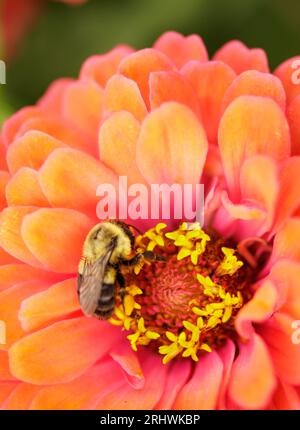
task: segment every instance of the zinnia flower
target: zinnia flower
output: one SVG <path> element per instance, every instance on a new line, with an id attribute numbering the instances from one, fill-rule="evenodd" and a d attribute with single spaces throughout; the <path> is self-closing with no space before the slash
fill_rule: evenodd
<path id="1" fill-rule="evenodd" d="M 1 136 L 1 195 L 0 240 L 1 248 L 0 287 L 0 319 L 6 322 L 6 344 L 0 346 L 0 401 L 4 409 L 295 409 L 299 408 L 300 382 L 300 346 L 292 342 L 292 322 L 300 319 L 300 253 L 299 249 L 300 229 L 299 209 L 300 199 L 300 85 L 293 84 L 294 59 L 289 60 L 270 73 L 265 53 L 259 49 L 249 49 L 239 41 L 228 42 L 209 60 L 202 39 L 195 35 L 187 37 L 173 32 L 162 35 L 152 48 L 136 51 L 121 45 L 105 55 L 96 55 L 86 60 L 77 80 L 63 79 L 54 82 L 37 105 L 23 108 L 5 122 Z M 163 255 L 165 261 L 141 264 L 129 274 L 124 306 L 119 302 L 111 321 L 102 321 L 82 315 L 77 295 L 77 269 L 86 233 L 96 224 L 97 186 L 102 183 L 116 184 L 119 176 L 127 175 L 129 183 L 205 184 L 205 224 L 190 231 L 185 223 L 170 220 L 169 225 L 131 220 L 143 233 L 136 241 L 136 245 Z"/>

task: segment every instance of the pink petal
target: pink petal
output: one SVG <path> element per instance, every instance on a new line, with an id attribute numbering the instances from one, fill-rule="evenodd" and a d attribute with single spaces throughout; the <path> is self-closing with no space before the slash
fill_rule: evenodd
<path id="1" fill-rule="evenodd" d="M 39 172 L 39 179 L 43 192 L 53 207 L 69 208 L 88 212 L 91 216 L 95 216 L 96 206 L 99 201 L 99 197 L 97 197 L 96 192 L 98 186 L 104 183 L 108 183 L 117 187 L 117 179 L 114 173 L 102 163 L 89 155 L 70 148 L 65 148 L 54 151 L 41 168 Z"/>
<path id="2" fill-rule="evenodd" d="M 155 409 L 160 410 L 171 410 L 178 394 L 188 381 L 189 376 L 191 373 L 191 364 L 188 360 L 180 362 L 176 361 L 172 363 L 168 372 L 166 384 L 163 395 L 157 404 L 156 403 Z"/>
<path id="3" fill-rule="evenodd" d="M 206 48 L 201 38 L 197 35 L 192 35 L 185 37 L 179 33 L 172 31 L 163 34 L 155 43 L 154 48 L 162 52 L 170 58 L 179 69 L 182 66 L 190 60 L 208 61 L 208 56 Z"/>
<path id="4" fill-rule="evenodd" d="M 194 373 L 190 380 L 186 383 L 178 395 L 173 406 L 174 409 L 181 410 L 190 410 L 197 409 L 195 410 L 215 409 L 217 402 L 221 385 L 223 372 L 223 364 L 218 354 L 214 350 L 213 352 L 205 354 L 196 365 Z"/>
<path id="5" fill-rule="evenodd" d="M 135 81 L 139 88 L 147 108 L 149 108 L 149 77 L 151 72 L 161 71 L 166 70 L 170 70 L 173 68 L 167 57 L 163 54 L 153 49 L 144 49 L 139 51 L 124 58 L 119 67 L 119 72 L 126 77 L 131 79 Z"/>
<path id="6" fill-rule="evenodd" d="M 137 120 L 142 120 L 145 116 L 147 114 L 147 110 L 139 89 L 136 82 L 123 76 L 119 74 L 116 74 L 109 80 L 105 88 L 104 95 L 104 109 L 109 112 L 122 111 L 127 111 L 134 115 Z"/>
<path id="7" fill-rule="evenodd" d="M 174 101 L 187 106 L 200 118 L 201 118 L 199 102 L 196 93 L 188 80 L 178 72 L 172 71 L 165 72 L 151 72 L 149 84 L 150 86 L 150 104 L 152 110 L 158 107 L 165 102 Z"/>
<path id="8" fill-rule="evenodd" d="M 133 52 L 132 48 L 128 46 L 124 45 L 119 45 L 106 54 L 100 55 L 95 55 L 88 58 L 83 64 L 80 73 L 80 79 L 85 78 L 92 79 L 96 81 L 100 86 L 104 87 L 111 76 L 117 72 L 118 66 L 122 59 Z"/>
<path id="9" fill-rule="evenodd" d="M 130 345 L 127 340 L 113 348 L 110 354 L 114 361 L 118 363 L 121 367 L 123 371 L 124 375 L 128 382 L 132 387 L 136 389 L 140 389 L 144 387 L 145 383 L 145 379 L 138 356 L 132 349 Z"/>
<path id="10" fill-rule="evenodd" d="M 219 145 L 224 167 L 225 174 L 230 191 L 237 197 L 240 193 L 239 184 L 240 167 L 246 158 L 259 154 L 268 155 L 277 161 L 285 159 L 290 153 L 290 141 L 288 125 L 285 117 L 282 111 L 277 104 L 271 98 L 251 96 L 241 96 L 230 104 L 223 116 L 220 124 L 219 133 Z"/>
<path id="11" fill-rule="evenodd" d="M 62 104 L 63 100 L 66 90 L 69 86 L 74 80 L 70 78 L 59 78 L 51 83 L 48 88 L 44 94 L 39 100 L 37 104 L 40 108 L 45 110 L 52 114 L 56 115 L 62 113 Z"/>
<path id="12" fill-rule="evenodd" d="M 207 153 L 207 142 L 204 130 L 194 114 L 187 108 L 177 103 L 171 102 L 164 104 L 159 108 L 149 114 L 143 122 L 137 148 L 137 163 L 140 170 L 148 182 L 153 184 L 158 183 L 164 183 L 171 184 L 175 183 L 184 184 L 194 184 L 199 182 Z"/>
<path id="13" fill-rule="evenodd" d="M 269 348 L 270 354 L 273 361 L 277 376 L 285 383 L 293 385 L 300 385 L 300 351 L 299 344 L 295 344 L 292 342 L 293 338 L 292 337 L 295 330 L 292 327 L 293 318 L 283 313 L 276 313 L 273 318 L 260 328 L 260 332 Z"/>
<path id="14" fill-rule="evenodd" d="M 109 410 L 152 409 L 157 403 L 161 397 L 163 392 L 167 375 L 167 366 L 162 365 L 160 356 L 150 353 L 152 352 L 146 351 L 150 354 L 146 354 L 141 360 L 142 366 L 142 370 L 145 376 L 145 384 L 143 388 L 139 389 L 135 389 L 127 383 L 121 385 L 115 390 L 112 389 L 109 393 L 103 395 L 96 406 L 96 409 L 104 410 L 109 409 Z"/>
<path id="15" fill-rule="evenodd" d="M 262 323 L 271 317 L 275 311 L 278 300 L 279 295 L 273 283 L 269 280 L 265 280 L 255 293 L 252 299 L 245 304 L 239 312 L 236 318 L 235 322 L 235 326 L 237 331 L 241 337 L 245 339 L 249 339 L 253 336 L 254 332 L 253 324 Z"/>
<path id="16" fill-rule="evenodd" d="M 220 389 L 218 405 L 218 409 L 227 409 L 226 404 L 227 391 L 232 367 L 235 357 L 236 349 L 235 344 L 229 339 L 228 339 L 225 346 L 220 350 L 219 349 L 218 353 L 223 363 L 223 376 Z"/>
<path id="17" fill-rule="evenodd" d="M 215 60 L 222 61 L 227 64 L 238 74 L 250 69 L 257 70 L 263 72 L 269 72 L 268 61 L 265 52 L 261 49 L 253 48 L 255 49 L 249 49 L 246 45 L 236 39 L 227 43 L 221 48 L 216 52 L 213 58 Z"/>
<path id="18" fill-rule="evenodd" d="M 128 184 L 137 184 L 144 183 L 143 177 L 136 164 L 136 147 L 138 138 L 140 131 L 140 124 L 131 113 L 124 111 L 114 112 L 102 125 L 99 134 L 99 148 L 100 158 L 103 163 L 119 176 L 126 176 L 128 180 Z M 117 157 L 116 154 L 122 154 L 122 157 Z"/>
<path id="19" fill-rule="evenodd" d="M 250 95 L 268 97 L 272 98 L 282 109 L 284 112 L 286 105 L 286 97 L 284 89 L 280 80 L 276 77 L 268 73 L 264 73 L 254 70 L 247 70 L 239 75 L 232 83 L 227 90 L 224 97 L 222 105 L 223 110 L 225 110 L 233 100 L 242 95 Z"/>
<path id="20" fill-rule="evenodd" d="M 300 263 L 300 251 L 299 242 L 298 238 L 300 237 L 300 219 L 297 217 L 293 218 L 289 218 L 287 221 L 274 237 L 274 240 L 272 254 L 268 266 L 272 267 L 275 262 L 283 258 L 299 261 Z"/>
<path id="21" fill-rule="evenodd" d="M 291 135 L 292 147 L 292 154 L 295 155 L 300 155 L 300 94 L 292 100 L 288 108 L 287 113 L 287 117 L 289 122 Z"/>
<path id="22" fill-rule="evenodd" d="M 277 202 L 276 212 L 273 227 L 272 225 L 272 232 L 275 233 L 286 221 L 300 206 L 300 187 L 298 186 L 300 179 L 300 157 L 291 157 L 284 162 L 281 170 L 279 179 L 280 187 Z"/>
<path id="23" fill-rule="evenodd" d="M 233 401 L 245 409 L 257 409 L 264 408 L 269 402 L 276 387 L 276 380 L 271 360 L 266 346 L 261 337 L 255 334 L 252 339 L 245 344 L 239 342 L 239 354 L 233 365 L 231 375 L 229 386 L 229 394 Z"/>
<path id="24" fill-rule="evenodd" d="M 217 143 L 217 136 L 219 123 L 222 111 L 222 101 L 226 91 L 236 76 L 234 72 L 230 67 L 223 63 L 218 61 L 204 62 L 203 63 L 193 61 L 188 63 L 183 67 L 182 72 L 188 79 L 191 83 L 199 99 L 203 122 L 207 135 L 209 141 L 213 143 Z"/>
<path id="25" fill-rule="evenodd" d="M 281 81 L 285 89 L 286 94 L 288 103 L 292 101 L 294 98 L 300 94 L 299 76 L 299 66 L 300 56 L 296 56 L 285 61 L 277 67 L 274 73 Z"/>
<path id="26" fill-rule="evenodd" d="M 77 81 L 69 85 L 65 93 L 63 103 L 63 112 L 66 119 L 77 128 L 78 128 L 92 139 L 96 140 L 97 136 L 103 109 L 103 89 L 92 80 L 86 80 L 84 81 Z"/>

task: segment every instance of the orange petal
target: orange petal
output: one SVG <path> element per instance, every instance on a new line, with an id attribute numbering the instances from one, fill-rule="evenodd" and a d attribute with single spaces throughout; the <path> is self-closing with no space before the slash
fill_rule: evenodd
<path id="1" fill-rule="evenodd" d="M 196 410 L 215 409 L 217 402 L 222 379 L 223 367 L 222 361 L 217 353 L 214 350 L 213 352 L 205 354 L 196 365 L 193 375 L 189 381 L 184 386 L 178 395 L 173 406 L 173 409 L 182 410 Z"/>
<path id="2" fill-rule="evenodd" d="M 137 410 L 152 409 L 161 397 L 163 392 L 167 373 L 167 367 L 162 365 L 159 357 L 149 353 L 148 359 L 141 359 L 141 363 L 143 363 L 142 370 L 145 376 L 145 384 L 143 388 L 137 390 L 127 383 L 123 384 L 116 389 L 111 389 L 109 393 L 103 395 L 95 407 L 95 409 L 106 410 L 106 409 L 113 410 L 128 410 L 133 409 Z"/>
<path id="3" fill-rule="evenodd" d="M 37 107 L 33 107 L 29 106 L 22 109 L 18 111 L 7 119 L 3 124 L 2 131 L 3 144 L 7 147 L 13 142 L 20 129 L 24 122 L 25 122 L 29 119 L 34 118 L 39 116 L 41 112 Z"/>
<path id="4" fill-rule="evenodd" d="M 148 109 L 149 107 L 149 77 L 151 72 L 167 70 L 171 70 L 172 66 L 166 56 L 158 51 L 151 49 L 143 49 L 124 58 L 119 67 L 119 72 L 123 75 L 129 78 L 134 80 L 137 84 L 140 90 L 145 103 Z"/>
<path id="5" fill-rule="evenodd" d="M 190 361 L 186 360 L 181 362 L 175 361 L 171 366 L 168 373 L 167 378 L 166 384 L 163 395 L 155 407 L 156 410 L 168 410 L 172 409 L 175 400 L 178 394 L 185 385 L 191 373 L 191 365 Z"/>
<path id="6" fill-rule="evenodd" d="M 10 177 L 9 173 L 8 173 L 4 171 L 0 171 L 0 210 L 7 206 L 6 196 L 5 194 L 6 186 L 8 182 Z"/>
<path id="7" fill-rule="evenodd" d="M 245 304 L 239 312 L 237 316 L 235 321 L 235 325 L 236 329 L 241 337 L 247 339 L 251 338 L 254 332 L 254 327 L 253 329 L 252 323 L 262 323 L 271 317 L 275 310 L 278 303 L 278 293 L 272 281 L 268 280 L 265 280 L 256 292 L 253 298 Z"/>
<path id="8" fill-rule="evenodd" d="M 0 351 L 0 380 L 5 381 L 12 381 L 16 379 L 12 376 L 12 375 L 9 368 L 8 355 L 7 351 Z"/>
<path id="9" fill-rule="evenodd" d="M 300 93 L 299 96 L 295 97 L 290 104 L 287 111 L 287 117 L 289 122 L 291 135 L 292 147 L 292 154 L 295 155 L 300 155 Z"/>
<path id="10" fill-rule="evenodd" d="M 191 35 L 186 37 L 174 31 L 170 31 L 163 34 L 154 44 L 154 48 L 162 52 L 172 60 L 175 65 L 179 68 L 183 65 L 190 60 L 208 61 L 208 56 L 206 48 L 201 38 L 197 35 Z"/>
<path id="11" fill-rule="evenodd" d="M 63 103 L 63 111 L 65 118 L 69 120 L 71 124 L 78 128 L 92 139 L 96 139 L 97 135 L 103 108 L 103 89 L 92 80 L 80 80 L 82 81 L 77 81 L 69 85 L 65 93 Z"/>
<path id="12" fill-rule="evenodd" d="M 9 396 L 12 391 L 16 388 L 18 384 L 14 382 L 0 382 L 0 408 Z"/>
<path id="13" fill-rule="evenodd" d="M 16 387 L 11 393 L 3 404 L 1 409 L 8 410 L 28 410 L 33 400 L 38 393 L 42 387 L 38 386 L 25 383 L 19 383 Z"/>
<path id="14" fill-rule="evenodd" d="M 300 304 L 299 285 L 300 267 L 300 263 L 288 260 L 281 260 L 276 263 L 273 267 L 271 271 L 269 276 L 277 288 L 282 297 L 283 306 L 280 309 L 281 312 L 285 312 L 296 319 L 300 319 Z"/>
<path id="15" fill-rule="evenodd" d="M 137 389 L 141 389 L 145 384 L 145 378 L 142 370 L 139 359 L 136 353 L 132 349 L 130 345 L 126 340 L 124 342 L 113 348 L 109 355 L 121 366 L 124 375 L 128 382 L 133 388 Z"/>
<path id="16" fill-rule="evenodd" d="M 95 55 L 88 58 L 83 64 L 80 73 L 80 79 L 85 78 L 89 78 L 93 79 L 100 85 L 104 87 L 107 82 L 109 78 L 117 72 L 118 66 L 121 60 L 133 52 L 132 48 L 124 45 L 120 45 L 115 48 L 106 54 L 102 55 Z"/>
<path id="17" fill-rule="evenodd" d="M 111 112 L 123 110 L 132 113 L 138 120 L 142 120 L 145 116 L 147 114 L 147 110 L 139 89 L 136 82 L 121 75 L 117 74 L 112 77 L 108 82 L 105 88 L 104 97 L 104 107 L 106 111 Z"/>
<path id="18" fill-rule="evenodd" d="M 68 209 L 40 209 L 25 218 L 22 227 L 22 237 L 28 248 L 38 260 L 51 270 L 61 273 L 76 273 L 79 261 L 81 256 L 82 246 L 86 235 L 92 226 L 91 220 L 83 214 L 74 210 Z"/>
<path id="19" fill-rule="evenodd" d="M 290 151 L 290 141 L 288 125 L 285 117 L 282 111 L 274 101 L 266 97 L 248 96 L 241 96 L 230 104 L 226 110 L 220 122 L 219 135 L 219 144 L 223 162 L 226 178 L 230 189 L 237 198 L 239 191 L 239 175 L 241 165 L 246 158 L 258 154 L 268 155 L 278 161 L 283 159 L 289 155 Z"/>
<path id="20" fill-rule="evenodd" d="M 287 97 L 288 103 L 292 101 L 294 98 L 300 94 L 300 87 L 299 83 L 300 75 L 300 56 L 296 56 L 285 61 L 277 67 L 274 73 L 281 81 L 284 87 Z"/>
<path id="21" fill-rule="evenodd" d="M 38 173 L 34 170 L 27 167 L 23 167 L 14 175 L 8 183 L 6 189 L 6 195 L 8 206 L 49 206 L 49 203 L 42 191 L 38 178 Z"/>
<path id="22" fill-rule="evenodd" d="M 275 161 L 271 157 L 262 155 L 257 155 L 250 158 L 246 159 L 242 166 L 240 176 L 241 195 L 243 199 L 254 202 L 262 206 L 267 211 L 267 217 L 265 229 L 269 229 L 274 218 L 274 213 L 276 208 L 276 204 L 279 187 L 278 169 Z"/>
<path id="23" fill-rule="evenodd" d="M 119 176 L 127 176 L 129 184 L 136 184 L 143 183 L 144 180 L 136 164 L 136 145 L 140 130 L 140 124 L 130 112 L 121 111 L 113 114 L 102 124 L 99 136 L 99 149 L 101 161 L 115 172 Z M 123 154 L 120 158 L 116 154 Z"/>
<path id="24" fill-rule="evenodd" d="M 46 290 L 33 295 L 22 301 L 19 312 L 19 319 L 23 330 L 28 331 L 36 330 L 38 328 L 56 320 L 60 317 L 70 314 L 76 311 L 80 308 L 77 291 L 77 278 L 70 278 L 53 285 Z"/>
<path id="25" fill-rule="evenodd" d="M 300 206 L 300 188 L 298 185 L 300 181 L 300 156 L 295 157 L 291 157 L 284 162 L 280 175 L 279 184 L 280 182 L 280 188 L 277 201 L 276 213 L 274 222 L 272 230 L 276 232 L 286 221 Z"/>
<path id="26" fill-rule="evenodd" d="M 50 272 L 44 271 L 34 267 L 24 264 L 8 264 L 0 266 L 0 291 L 1 291 L 20 283 L 31 280 L 36 280 L 53 282 L 57 280 L 57 275 Z"/>
<path id="27" fill-rule="evenodd" d="M 97 187 L 101 184 L 108 183 L 116 185 L 116 177 L 109 169 L 89 155 L 73 149 L 67 148 L 54 151 L 44 164 L 39 173 L 39 180 L 43 191 L 52 206 L 70 208 L 87 211 L 92 211 L 95 215 L 95 207 L 99 200 L 96 194 Z"/>
<path id="28" fill-rule="evenodd" d="M 286 102 L 286 97 L 284 89 L 280 80 L 276 77 L 268 73 L 264 73 L 254 70 L 249 70 L 240 74 L 232 83 L 227 90 L 224 97 L 222 105 L 222 110 L 224 111 L 230 103 L 238 97 L 244 95 L 250 95 L 268 97 L 272 98 L 283 110 L 285 110 Z"/>
<path id="29" fill-rule="evenodd" d="M 200 108 L 196 93 L 187 79 L 176 71 L 169 71 L 167 72 L 155 72 L 151 73 L 149 82 L 150 88 L 150 103 L 152 110 L 158 107 L 165 102 L 174 101 L 187 106 L 200 118 Z"/>
<path id="30" fill-rule="evenodd" d="M 282 228 L 275 236 L 274 241 L 273 248 L 270 265 L 272 266 L 275 262 L 282 258 L 298 260 L 300 263 L 300 249 L 299 245 L 300 229 L 300 218 L 289 218 Z"/>
<path id="31" fill-rule="evenodd" d="M 9 147 L 7 153 L 7 160 L 10 172 L 15 173 L 23 166 L 29 167 L 33 169 L 38 170 L 50 154 L 52 152 L 56 149 L 62 147 L 66 146 L 61 142 L 47 134 L 37 131 L 29 131 L 12 143 Z"/>
<path id="32" fill-rule="evenodd" d="M 37 410 L 76 410 L 89 409 L 93 408 L 98 398 L 106 392 L 115 387 L 116 390 L 123 378 L 120 368 L 111 360 L 99 364 L 91 368 L 81 376 L 70 382 L 49 387 L 42 388 L 40 392 L 37 394 L 32 403 L 30 409 Z"/>
<path id="33" fill-rule="evenodd" d="M 189 109 L 184 106 L 174 102 L 170 102 L 164 104 L 147 116 L 143 123 L 137 147 L 137 163 L 140 170 L 148 182 L 153 184 L 160 183 L 175 184 L 173 183 L 186 184 L 194 184 L 199 182 L 206 157 L 208 146 L 204 130 L 194 114 Z"/>
<path id="34" fill-rule="evenodd" d="M 260 409 L 265 407 L 270 400 L 276 386 L 276 380 L 271 360 L 266 346 L 261 337 L 256 334 L 245 344 L 239 343 L 239 354 L 234 363 L 232 369 L 229 387 L 229 394 L 231 398 L 236 404 L 245 409 Z"/>
<path id="35" fill-rule="evenodd" d="M 28 207 L 21 206 L 19 207 L 10 207 L 3 210 L 0 216 L 0 245 L 10 254 L 16 258 L 29 264 L 36 266 L 42 266 L 35 257 L 34 257 L 25 244 L 21 236 L 21 227 L 24 219 L 27 215 L 33 213 L 38 209 L 35 207 L 30 206 Z"/>
<path id="36" fill-rule="evenodd" d="M 292 327 L 293 318 L 283 313 L 276 313 L 272 319 L 267 322 L 264 326 L 260 328 L 260 333 L 263 337 L 269 348 L 270 354 L 272 357 L 277 376 L 285 383 L 293 385 L 300 385 L 300 351 L 299 344 L 293 344 L 293 334 L 295 330 Z"/>
<path id="37" fill-rule="evenodd" d="M 253 48 L 255 49 L 249 49 L 246 45 L 239 41 L 234 40 L 227 43 L 216 52 L 213 59 L 221 61 L 227 64 L 238 74 L 239 74 L 247 70 L 257 70 L 263 72 L 269 72 L 268 61 L 265 52 L 261 49 Z"/>
<path id="38" fill-rule="evenodd" d="M 82 374 L 99 359 L 105 355 L 114 344 L 118 342 L 120 331 L 116 328 L 92 318 L 81 317 L 58 322 L 46 328 L 25 337 L 14 344 L 9 351 L 10 366 L 12 374 L 19 379 L 34 384 L 40 385 L 61 383 L 71 381 Z"/>
<path id="39" fill-rule="evenodd" d="M 4 345 L 0 344 L 0 349 L 7 350 L 15 341 L 19 339 L 24 335 L 24 331 L 22 329 L 18 318 L 18 314 L 21 303 L 24 299 L 46 288 L 47 284 L 43 282 L 39 281 L 29 281 L 19 284 L 0 292 L 0 320 L 5 322 L 6 328 L 6 344 Z"/>
<path id="40" fill-rule="evenodd" d="M 74 126 L 68 125 L 66 121 L 61 118 L 53 118 L 49 116 L 41 116 L 29 119 L 23 123 L 16 137 L 20 137 L 29 131 L 39 131 L 49 135 L 63 143 L 68 146 L 83 150 L 94 154 L 96 148 L 92 146 L 90 142 L 79 130 L 74 128 Z"/>
<path id="41" fill-rule="evenodd" d="M 39 100 L 37 104 L 40 108 L 47 111 L 52 114 L 56 115 L 62 113 L 62 104 L 66 90 L 69 86 L 74 80 L 70 78 L 59 78 L 52 82 L 49 86 L 44 94 Z"/>
<path id="42" fill-rule="evenodd" d="M 217 132 L 221 115 L 221 110 L 222 102 L 225 92 L 236 76 L 234 72 L 230 67 L 223 63 L 214 61 L 202 63 L 198 62 L 190 62 L 183 68 L 182 72 L 189 80 L 193 86 L 200 102 L 201 113 L 203 120 L 203 122 L 207 135 L 209 142 L 217 142 Z"/>

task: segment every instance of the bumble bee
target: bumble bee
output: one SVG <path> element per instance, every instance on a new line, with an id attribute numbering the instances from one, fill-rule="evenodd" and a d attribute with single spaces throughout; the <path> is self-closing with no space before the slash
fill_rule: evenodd
<path id="1" fill-rule="evenodd" d="M 119 284 L 121 300 L 123 300 L 126 286 L 124 277 L 121 272 L 121 266 L 128 266 L 135 265 L 143 257 L 154 260 L 161 260 L 161 257 L 157 256 L 152 252 L 146 251 L 142 254 L 138 254 L 133 251 L 135 237 L 132 231 L 133 227 L 117 220 L 109 220 L 96 225 L 91 229 L 86 238 L 83 247 L 83 255 L 78 267 L 78 294 L 81 307 L 85 315 L 89 316 L 93 316 L 99 319 L 108 319 L 112 314 L 115 306 L 116 284 Z"/>

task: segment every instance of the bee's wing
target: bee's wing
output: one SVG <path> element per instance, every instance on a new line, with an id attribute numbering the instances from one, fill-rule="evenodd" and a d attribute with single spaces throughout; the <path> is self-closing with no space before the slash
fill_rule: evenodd
<path id="1" fill-rule="evenodd" d="M 92 264 L 86 263 L 84 267 L 83 272 L 79 279 L 79 287 L 78 289 L 80 305 L 84 314 L 88 316 L 92 316 L 96 310 L 98 305 L 98 301 L 100 297 L 105 273 L 106 266 L 108 262 L 111 255 L 111 252 L 102 256 Z"/>

